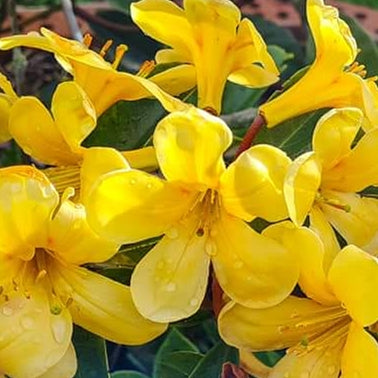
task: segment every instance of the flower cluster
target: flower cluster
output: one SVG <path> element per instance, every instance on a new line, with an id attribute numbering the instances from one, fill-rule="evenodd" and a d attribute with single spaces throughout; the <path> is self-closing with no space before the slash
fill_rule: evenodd
<path id="1" fill-rule="evenodd" d="M 374 77 L 366 78 L 365 68 L 356 62 L 358 48 L 347 24 L 339 18 L 337 10 L 319 0 L 307 0 L 307 17 L 317 53 L 314 61 L 293 85 L 277 93 L 259 107 L 257 117 L 269 128 L 307 112 L 327 108 L 312 131 L 312 149 L 292 159 L 282 150 L 265 142 L 244 148 L 235 159 L 223 158 L 233 142 L 233 132 L 222 119 L 222 98 L 227 80 L 251 88 L 265 88 L 278 81 L 280 72 L 262 37 L 249 19 L 242 19 L 239 9 L 229 0 L 185 0 L 182 9 L 170 0 L 142 0 L 131 4 L 131 17 L 144 33 L 167 46 L 156 53 L 155 60 L 169 68 L 158 73 L 145 66 L 135 75 L 117 69 L 127 46 L 118 46 L 113 63 L 105 60 L 106 46 L 99 54 L 91 49 L 91 36 L 80 42 L 66 39 L 43 27 L 40 32 L 0 38 L 1 51 L 23 46 L 51 52 L 71 78 L 57 85 L 48 108 L 35 96 L 18 96 L 5 76 L 0 77 L 0 142 L 12 140 L 43 169 L 28 164 L 0 168 L 0 371 L 12 377 L 72 377 L 78 366 L 71 338 L 74 323 L 112 342 L 129 345 L 141 345 L 164 333 L 169 324 L 197 314 L 209 292 L 209 280 L 219 292 L 212 292 L 219 333 L 227 344 L 252 352 L 287 349 L 286 354 L 270 371 L 269 377 L 342 377 L 378 377 L 378 344 L 375 337 L 378 319 L 378 200 L 369 194 L 378 181 L 378 90 Z M 122 152 L 110 147 L 86 147 L 84 141 L 96 129 L 98 118 L 119 100 L 134 101 L 154 97 L 169 114 L 158 122 L 152 134 L 152 146 Z M 122 246 L 158 237 L 157 243 L 136 263 L 129 286 L 112 280 L 90 268 L 115 256 Z M 196 105 L 180 100 L 178 96 L 196 87 Z"/>

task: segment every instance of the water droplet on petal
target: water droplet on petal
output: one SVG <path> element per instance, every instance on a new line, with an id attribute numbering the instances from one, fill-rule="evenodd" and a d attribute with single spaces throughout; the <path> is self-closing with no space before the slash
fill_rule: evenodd
<path id="1" fill-rule="evenodd" d="M 278 332 L 281 333 L 282 333 L 288 330 L 290 327 L 286 325 L 282 325 L 278 327 Z"/>
<path id="2" fill-rule="evenodd" d="M 135 185 L 136 183 L 136 179 L 132 178 L 132 180 L 131 178 L 129 182 L 130 184 L 131 185 Z"/>
<path id="3" fill-rule="evenodd" d="M 336 367 L 334 366 L 329 366 L 327 370 L 328 374 L 332 375 L 333 374 L 336 372 Z"/>
<path id="4" fill-rule="evenodd" d="M 176 289 L 176 284 L 172 282 L 168 283 L 165 287 L 165 290 L 168 292 L 174 292 Z"/>
<path id="5" fill-rule="evenodd" d="M 190 305 L 194 307 L 195 306 L 197 306 L 199 301 L 198 300 L 197 298 L 193 298 L 192 300 L 191 298 Z"/>
<path id="6" fill-rule="evenodd" d="M 166 235 L 171 239 L 175 239 L 177 238 L 179 234 L 177 229 L 173 227 L 171 228 L 166 231 Z"/>
<path id="7" fill-rule="evenodd" d="M 166 265 L 164 261 L 162 260 L 163 261 L 159 261 L 157 265 L 157 269 L 161 270 L 164 269 L 165 265 Z"/>
<path id="8" fill-rule="evenodd" d="M 63 343 L 65 339 L 67 332 L 67 324 L 65 319 L 61 317 L 54 317 L 56 318 L 52 318 L 51 325 L 52 332 L 55 339 L 57 343 Z"/>
<path id="9" fill-rule="evenodd" d="M 234 269 L 241 269 L 244 265 L 244 263 L 240 260 L 236 261 L 235 261 L 233 265 Z"/>
<path id="10" fill-rule="evenodd" d="M 210 256 L 215 256 L 217 252 L 217 248 L 214 242 L 209 240 L 209 241 L 206 242 L 205 247 L 205 252 Z"/>
<path id="11" fill-rule="evenodd" d="M 149 183 L 146 185 L 147 189 L 152 189 L 153 186 L 152 183 Z"/>
<path id="12" fill-rule="evenodd" d="M 1 311 L 2 311 L 2 313 L 6 316 L 11 316 L 13 313 L 13 308 L 8 305 L 4 305 Z"/>
<path id="13" fill-rule="evenodd" d="M 35 320 L 30 316 L 25 316 L 21 318 L 20 321 L 21 326 L 26 330 L 28 330 L 33 329 L 35 322 Z"/>

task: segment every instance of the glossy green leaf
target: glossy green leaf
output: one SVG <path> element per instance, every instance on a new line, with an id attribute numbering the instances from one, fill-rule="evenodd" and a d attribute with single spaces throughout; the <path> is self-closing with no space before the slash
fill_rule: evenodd
<path id="1" fill-rule="evenodd" d="M 129 150 L 142 147 L 148 143 L 157 123 L 166 113 L 157 100 L 145 99 L 144 100 L 127 102 L 123 101 L 118 102 L 109 109 L 100 117 L 96 128 L 84 142 L 84 146 L 88 147 L 93 146 L 106 146 L 115 148 L 121 150 Z"/>
<path id="2" fill-rule="evenodd" d="M 74 344 L 78 360 L 78 369 L 74 378 L 105 378 L 109 377 L 105 342 L 102 338 L 91 333 L 75 325 L 73 336 L 73 344 Z"/>
<path id="3" fill-rule="evenodd" d="M 198 348 L 179 331 L 175 328 L 172 328 L 159 349 L 157 354 L 153 371 L 153 378 L 183 378 L 187 377 L 196 365 L 202 356 L 199 352 Z"/>
<path id="4" fill-rule="evenodd" d="M 146 375 L 136 371 L 126 370 L 121 370 L 123 371 L 118 371 L 111 373 L 110 377 L 113 378 L 150 378 Z"/>
<path id="5" fill-rule="evenodd" d="M 221 341 L 211 349 L 205 356 L 188 377 L 189 378 L 219 377 L 221 373 L 223 364 L 227 362 L 231 362 L 235 364 L 239 362 L 237 349 L 236 349 L 225 344 L 225 343 Z"/>

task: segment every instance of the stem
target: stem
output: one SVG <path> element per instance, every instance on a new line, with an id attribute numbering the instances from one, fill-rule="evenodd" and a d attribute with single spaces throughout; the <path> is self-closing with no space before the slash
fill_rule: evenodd
<path id="1" fill-rule="evenodd" d="M 250 126 L 245 135 L 236 153 L 235 158 L 237 157 L 251 146 L 254 139 L 263 126 L 267 123 L 266 122 L 262 115 L 258 114 Z"/>
<path id="2" fill-rule="evenodd" d="M 81 42 L 83 41 L 83 37 L 78 24 L 73 10 L 73 6 L 71 0 L 61 0 L 62 6 L 63 11 L 67 20 L 71 33 L 72 37 L 77 40 Z"/>

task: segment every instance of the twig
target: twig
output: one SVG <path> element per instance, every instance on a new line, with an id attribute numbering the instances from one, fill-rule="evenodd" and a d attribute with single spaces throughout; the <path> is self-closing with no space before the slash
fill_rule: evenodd
<path id="1" fill-rule="evenodd" d="M 237 157 L 244 151 L 248 149 L 251 145 L 254 139 L 263 126 L 266 124 L 265 119 L 259 114 L 258 114 L 250 126 L 241 143 L 236 153 L 235 157 Z"/>
<path id="2" fill-rule="evenodd" d="M 83 37 L 78 24 L 73 10 L 73 6 L 71 0 L 61 0 L 62 6 L 63 11 L 67 20 L 69 28 L 70 28 L 71 34 L 73 38 L 81 42 L 82 42 L 83 38 Z"/>

